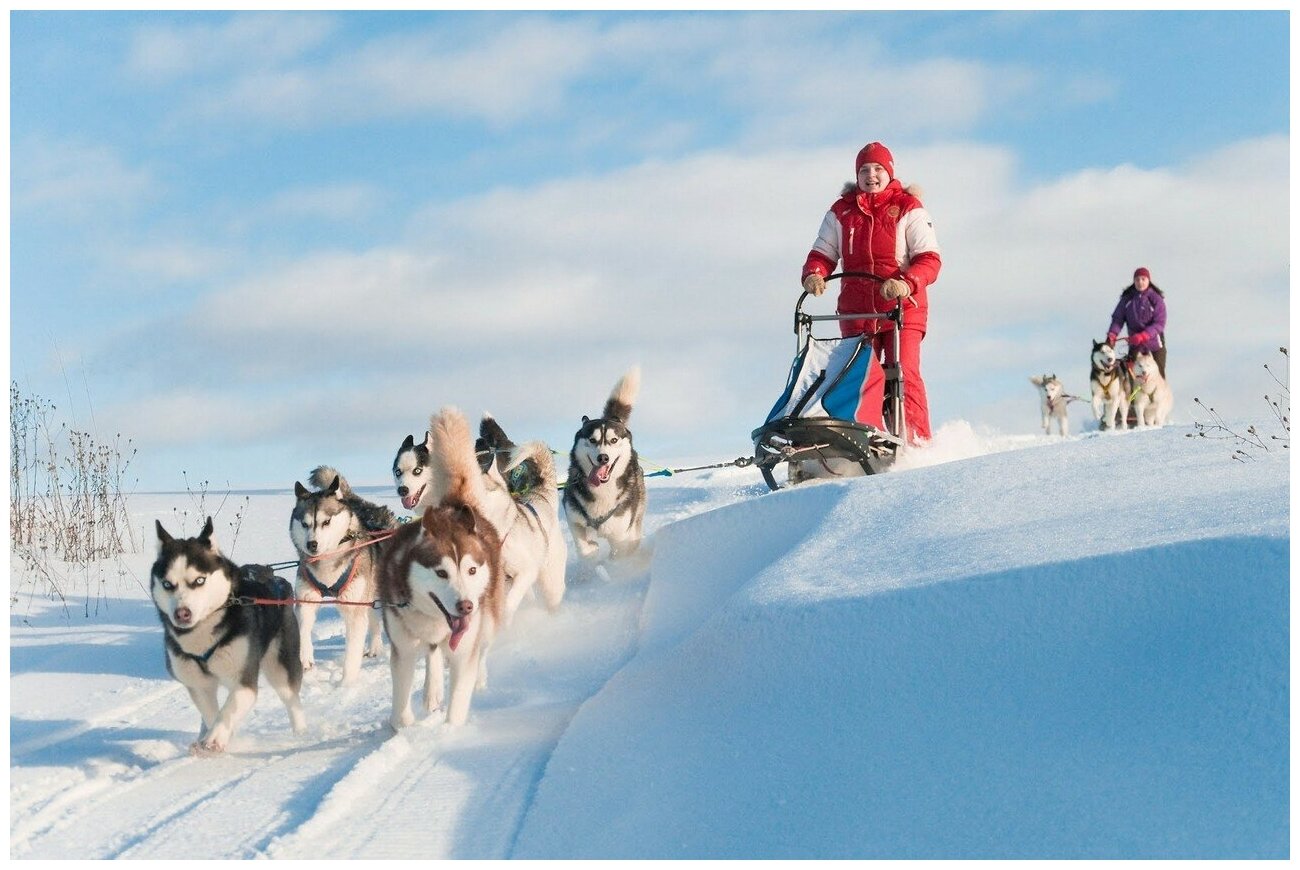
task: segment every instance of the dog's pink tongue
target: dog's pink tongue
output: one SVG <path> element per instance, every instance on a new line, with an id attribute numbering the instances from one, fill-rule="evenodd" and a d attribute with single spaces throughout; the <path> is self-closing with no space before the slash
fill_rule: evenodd
<path id="1" fill-rule="evenodd" d="M 610 464 L 604 464 L 602 465 L 593 467 L 588 479 L 589 485 L 596 486 L 608 482 L 610 475 Z"/>
<path id="2" fill-rule="evenodd" d="M 464 616 L 456 616 L 449 619 L 449 623 L 452 632 L 449 641 L 449 645 L 452 651 L 456 650 L 458 645 L 469 626 L 469 618 Z"/>
<path id="3" fill-rule="evenodd" d="M 409 510 L 415 507 L 424 493 L 424 486 L 417 491 L 409 493 L 401 498 L 403 508 Z"/>

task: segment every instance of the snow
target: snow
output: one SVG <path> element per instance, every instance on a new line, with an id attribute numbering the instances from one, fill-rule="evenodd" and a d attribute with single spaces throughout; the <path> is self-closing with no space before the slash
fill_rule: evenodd
<path id="1" fill-rule="evenodd" d="M 83 584 L 103 591 L 64 607 L 21 591 L 11 610 L 11 858 L 1281 858 L 1289 856 L 1289 451 L 1254 452 L 1245 463 L 1185 428 L 1058 438 L 998 435 L 955 422 L 887 474 L 768 493 L 751 468 L 651 478 L 647 548 L 629 561 L 593 567 L 570 558 L 570 590 L 556 615 L 528 600 L 490 655 L 490 678 L 461 729 L 426 719 L 395 735 L 387 726 L 391 686 L 386 660 L 367 660 L 358 686 L 341 688 L 342 623 L 327 611 L 318 625 L 318 666 L 303 686 L 309 733 L 295 738 L 279 700 L 265 689 L 224 758 L 190 757 L 199 717 L 183 688 L 165 674 L 159 625 L 146 591 L 155 517 L 174 532 L 195 533 L 201 520 L 187 494 L 133 497 L 132 523 L 147 545 Z M 232 555 L 238 562 L 292 560 L 287 530 L 292 493 L 249 495 Z M 231 502 L 217 518 L 218 541 L 231 538 Z"/>

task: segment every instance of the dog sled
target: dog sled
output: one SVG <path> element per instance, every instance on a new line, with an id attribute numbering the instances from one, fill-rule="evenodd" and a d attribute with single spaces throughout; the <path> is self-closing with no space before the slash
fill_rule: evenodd
<path id="1" fill-rule="evenodd" d="M 772 491 L 781 487 L 775 470 L 782 462 L 787 464 L 786 480 L 791 486 L 811 478 L 868 475 L 883 471 L 893 463 L 905 436 L 904 385 L 898 360 L 903 307 L 903 299 L 888 313 L 851 313 L 815 316 L 802 311 L 809 292 L 804 291 L 796 303 L 794 317 L 797 351 L 785 388 L 762 425 L 753 431 L 754 462 Z M 883 364 L 873 351 L 871 333 L 845 337 L 819 338 L 813 335 L 814 322 L 880 319 L 891 320 L 892 364 Z M 883 369 L 883 404 L 874 404 L 881 394 L 870 395 L 866 385 Z M 884 279 L 869 273 L 844 272 L 828 275 L 827 280 L 850 278 Z"/>

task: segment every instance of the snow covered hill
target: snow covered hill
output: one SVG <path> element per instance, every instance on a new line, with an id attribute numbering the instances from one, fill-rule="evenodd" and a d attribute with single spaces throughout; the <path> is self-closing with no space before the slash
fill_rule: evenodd
<path id="1" fill-rule="evenodd" d="M 651 480 L 649 556 L 597 571 L 570 561 L 570 594 L 555 617 L 530 602 L 492 653 L 492 678 L 463 729 L 425 721 L 395 736 L 388 729 L 388 662 L 368 661 L 358 687 L 338 688 L 341 625 L 326 619 L 318 655 L 326 660 L 303 687 L 310 733 L 294 739 L 279 701 L 265 691 L 227 757 L 201 760 L 185 754 L 199 720 L 183 689 L 165 676 L 157 620 L 143 590 L 122 592 L 89 618 L 25 598 L 11 609 L 11 856 L 47 858 L 416 858 L 1287 857 L 1289 834 L 1289 461 L 1283 450 L 1240 462 L 1183 428 L 1069 439 L 982 439 L 955 425 L 893 473 L 768 494 L 747 469 Z M 239 561 L 288 559 L 289 495 L 253 497 L 235 555 Z M 159 496 L 137 508 L 137 528 L 174 517 L 173 504 Z M 142 580 L 151 557 L 145 553 L 131 567 Z"/>

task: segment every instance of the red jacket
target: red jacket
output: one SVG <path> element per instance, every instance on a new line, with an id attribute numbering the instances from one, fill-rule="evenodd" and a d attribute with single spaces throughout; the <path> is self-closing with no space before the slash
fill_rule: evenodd
<path id="1" fill-rule="evenodd" d="M 801 280 L 814 272 L 824 277 L 835 271 L 837 263 L 843 262 L 843 271 L 871 272 L 882 279 L 842 279 L 837 313 L 887 312 L 897 303 L 879 294 L 883 279 L 902 278 L 913 291 L 904 302 L 904 325 L 926 330 L 928 311 L 928 286 L 936 280 L 941 267 L 940 253 L 931 218 L 912 188 L 905 189 L 895 178 L 879 194 L 866 194 L 851 183 L 829 210 L 804 265 Z M 842 322 L 842 335 L 881 331 L 891 327 L 887 320 Z"/>

